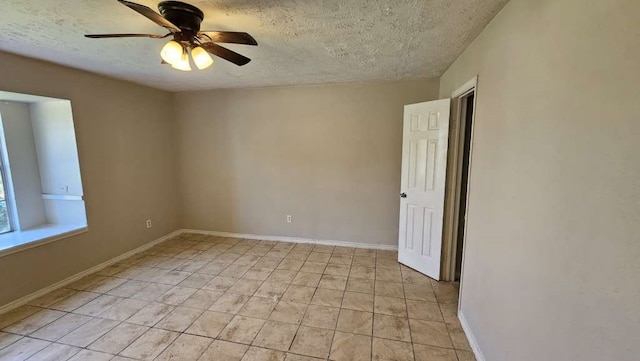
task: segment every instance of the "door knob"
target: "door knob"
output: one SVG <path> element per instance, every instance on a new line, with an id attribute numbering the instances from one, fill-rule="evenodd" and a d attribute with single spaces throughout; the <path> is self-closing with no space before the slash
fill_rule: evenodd
<path id="1" fill-rule="evenodd" d="M 400 196 L 402 198 L 406 198 L 407 196 L 407 194 L 405 193 L 401 193 Z"/>

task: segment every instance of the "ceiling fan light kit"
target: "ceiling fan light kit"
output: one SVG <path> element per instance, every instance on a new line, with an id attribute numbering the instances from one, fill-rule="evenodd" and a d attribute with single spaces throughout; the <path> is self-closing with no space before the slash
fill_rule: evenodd
<path id="1" fill-rule="evenodd" d="M 174 38 L 166 43 L 159 54 L 164 62 L 171 65 L 175 69 L 185 71 L 191 71 L 190 57 L 199 70 L 203 70 L 211 66 L 214 62 L 211 55 L 220 57 L 239 66 L 249 63 L 250 59 L 233 51 L 221 46 L 215 43 L 231 43 L 247 45 L 258 45 L 251 35 L 241 32 L 211 31 L 200 31 L 200 25 L 204 18 L 203 12 L 195 6 L 178 1 L 164 1 L 158 4 L 159 14 L 146 6 L 124 0 L 116 0 L 119 2 L 151 20 L 170 31 L 165 36 L 153 34 L 112 34 L 84 35 L 89 38 L 106 38 L 145 37 L 159 39 L 171 36 Z"/>

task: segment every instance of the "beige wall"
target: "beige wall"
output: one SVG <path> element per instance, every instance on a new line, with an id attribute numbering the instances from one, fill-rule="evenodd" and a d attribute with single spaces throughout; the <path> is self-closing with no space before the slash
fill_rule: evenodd
<path id="1" fill-rule="evenodd" d="M 580 0 L 512 0 L 441 78 L 441 96 L 446 96 L 477 73 L 479 81 L 470 189 L 467 244 L 462 292 L 462 310 L 487 361 L 567 360 L 596 361 L 608 360 L 625 361 L 637 360 L 640 353 L 640 162 L 640 105 L 638 87 L 640 83 L 640 27 L 638 21 L 640 2 L 635 0 L 584 1 Z"/>
<path id="2" fill-rule="evenodd" d="M 0 306 L 142 245 L 179 228 L 179 203 L 176 185 L 171 94 L 137 85 L 0 52 L 0 90 L 70 99 L 72 103 L 89 227 L 88 233 L 9 255 L 0 258 Z M 153 218 L 154 228 L 147 230 L 144 223 L 147 218 Z"/>
<path id="3" fill-rule="evenodd" d="M 176 116 L 178 120 L 180 181 L 184 211 L 183 225 L 189 228 L 266 235 L 285 236 L 394 245 L 397 241 L 403 105 L 437 98 L 439 84 L 437 80 L 412 81 L 295 87 L 267 88 L 177 93 L 176 98 Z M 286 223 L 286 215 L 294 216 L 291 224 Z"/>

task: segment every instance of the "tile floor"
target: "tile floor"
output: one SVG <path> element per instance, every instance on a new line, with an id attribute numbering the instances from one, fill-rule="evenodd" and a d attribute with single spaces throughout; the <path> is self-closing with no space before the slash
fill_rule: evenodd
<path id="1" fill-rule="evenodd" d="M 456 316 L 458 285 L 454 283 L 439 283 L 397 263 L 397 252 L 237 239 L 184 234 L 35 300 L 0 317 L 0 360 L 20 361 L 139 360 L 301 361 L 322 360 L 464 361 L 475 360 Z"/>

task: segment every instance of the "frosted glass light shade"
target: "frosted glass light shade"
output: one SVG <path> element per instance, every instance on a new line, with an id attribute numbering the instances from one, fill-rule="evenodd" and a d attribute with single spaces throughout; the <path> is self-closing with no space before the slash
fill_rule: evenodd
<path id="1" fill-rule="evenodd" d="M 181 60 L 184 50 L 181 44 L 171 39 L 163 48 L 160 54 L 162 59 L 168 63 L 173 65 Z"/>
<path id="2" fill-rule="evenodd" d="M 194 62 L 198 69 L 202 70 L 207 68 L 213 64 L 213 60 L 206 50 L 199 46 L 192 48 L 191 53 Z"/>
<path id="3" fill-rule="evenodd" d="M 180 60 L 171 65 L 175 69 L 183 71 L 191 71 L 191 68 L 187 51 L 185 50 L 182 54 Z"/>

